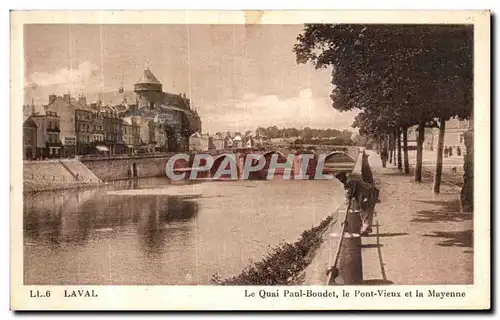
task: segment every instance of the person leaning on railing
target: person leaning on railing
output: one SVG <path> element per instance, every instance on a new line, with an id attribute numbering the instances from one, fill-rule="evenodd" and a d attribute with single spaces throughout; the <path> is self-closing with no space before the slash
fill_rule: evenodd
<path id="1" fill-rule="evenodd" d="M 346 172 L 342 172 L 335 175 L 336 178 L 344 185 L 346 206 L 353 199 L 355 199 L 359 206 L 360 210 L 360 216 L 362 221 L 361 234 L 362 236 L 366 236 L 372 232 L 372 225 L 375 208 L 375 206 L 379 198 L 379 190 L 375 186 L 360 179 L 349 179 L 349 178 Z"/>

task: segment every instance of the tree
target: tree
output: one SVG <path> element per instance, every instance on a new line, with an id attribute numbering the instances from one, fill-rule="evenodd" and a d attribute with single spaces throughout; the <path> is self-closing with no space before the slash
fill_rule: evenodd
<path id="1" fill-rule="evenodd" d="M 436 167 L 434 177 L 434 181 L 433 190 L 436 194 L 440 193 L 440 188 L 442 169 L 444 138 L 446 121 L 453 117 L 457 117 L 461 119 L 469 118 L 473 109 L 473 61 L 472 57 L 473 43 L 473 36 L 472 29 L 468 30 L 464 30 L 464 35 L 455 39 L 449 39 L 449 46 L 446 52 L 446 57 L 442 59 L 443 66 L 441 70 L 442 76 L 436 83 L 438 93 L 435 98 L 437 106 L 436 110 L 436 116 L 439 120 L 439 134 L 438 139 Z"/>
<path id="2" fill-rule="evenodd" d="M 474 164 L 474 135 L 473 116 L 471 113 L 468 129 L 464 134 L 464 140 L 466 148 L 466 152 L 464 155 L 464 184 L 462 188 L 460 197 L 461 207 L 461 212 L 473 212 L 474 205 L 473 196 L 474 174 L 473 170 Z"/>
<path id="3" fill-rule="evenodd" d="M 331 96 L 334 108 L 341 111 L 356 109 L 363 110 L 392 109 L 395 123 L 387 133 L 393 134 L 401 128 L 403 132 L 413 125 L 418 125 L 417 160 L 415 171 L 415 181 L 422 181 L 422 158 L 425 129 L 429 122 L 435 118 L 440 107 L 435 105 L 435 100 L 439 93 L 440 84 L 446 83 L 450 76 L 450 68 L 453 64 L 453 60 L 461 54 L 454 44 L 464 40 L 472 29 L 466 26 L 408 25 L 322 25 L 314 24 L 305 26 L 303 33 L 298 36 L 298 42 L 294 48 L 298 63 L 311 63 L 317 68 L 332 67 L 332 83 L 334 87 Z M 448 54 L 451 58 L 452 62 L 447 63 Z"/>

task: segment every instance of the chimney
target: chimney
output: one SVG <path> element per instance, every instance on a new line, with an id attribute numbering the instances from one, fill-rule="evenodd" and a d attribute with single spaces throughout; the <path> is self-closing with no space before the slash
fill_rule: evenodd
<path id="1" fill-rule="evenodd" d="M 31 111 L 32 109 L 32 115 L 35 115 L 36 111 L 35 105 L 34 102 L 34 98 L 32 98 Z"/>
<path id="2" fill-rule="evenodd" d="M 87 102 L 86 97 L 85 95 L 80 95 L 78 99 L 78 103 L 84 106 L 87 106 Z"/>
<path id="3" fill-rule="evenodd" d="M 68 94 L 64 94 L 63 97 L 63 99 L 69 103 L 71 102 L 70 99 L 71 98 L 69 92 Z"/>
<path id="4" fill-rule="evenodd" d="M 54 94 L 50 94 L 52 95 L 49 95 L 49 104 L 53 103 L 57 98 L 58 97 Z"/>

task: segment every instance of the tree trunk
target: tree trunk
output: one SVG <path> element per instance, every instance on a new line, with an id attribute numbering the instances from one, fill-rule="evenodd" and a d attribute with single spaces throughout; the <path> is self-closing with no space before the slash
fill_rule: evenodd
<path id="1" fill-rule="evenodd" d="M 409 174 L 410 173 L 409 166 L 408 147 L 408 134 L 407 136 L 408 130 L 405 126 L 402 131 L 403 131 L 403 144 L 404 162 L 404 172 L 405 174 Z"/>
<path id="2" fill-rule="evenodd" d="M 401 130 L 399 127 L 397 130 L 397 148 L 398 152 L 397 156 L 398 170 L 402 170 L 402 155 L 401 150 L 402 152 L 401 145 Z"/>
<path id="3" fill-rule="evenodd" d="M 395 133 L 393 133 L 393 150 L 394 148 L 393 155 L 393 160 L 395 165 L 397 165 L 397 151 L 396 146 L 397 138 L 397 134 Z"/>
<path id="4" fill-rule="evenodd" d="M 462 188 L 460 197 L 461 207 L 461 212 L 468 212 L 472 213 L 474 208 L 473 197 L 473 193 L 474 175 L 473 171 L 474 159 L 474 130 L 471 117 L 469 124 L 469 128 L 464 134 L 464 141 L 466 149 L 464 156 L 464 183 Z"/>
<path id="5" fill-rule="evenodd" d="M 423 148 L 423 144 L 425 136 L 425 122 L 421 121 L 419 124 L 418 128 L 417 147 L 416 165 L 415 170 L 415 181 L 420 182 L 422 181 L 422 166 Z"/>
<path id="6" fill-rule="evenodd" d="M 388 136 L 388 141 L 389 157 L 389 163 L 391 163 L 392 165 L 393 153 L 393 149 L 392 138 L 392 134 L 391 134 L 389 135 Z"/>
<path id="7" fill-rule="evenodd" d="M 443 161 L 443 156 L 444 138 L 446 121 L 444 118 L 440 118 L 439 130 L 438 143 L 436 153 L 437 151 L 437 158 L 434 179 L 433 191 L 436 195 L 440 193 L 440 187 L 442 175 Z"/>

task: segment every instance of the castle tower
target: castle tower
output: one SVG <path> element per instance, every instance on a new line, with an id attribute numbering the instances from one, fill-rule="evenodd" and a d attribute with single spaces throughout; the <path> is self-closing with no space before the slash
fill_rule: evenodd
<path id="1" fill-rule="evenodd" d="M 158 98 L 162 93 L 162 85 L 158 79 L 154 75 L 149 68 L 146 68 L 142 76 L 134 85 L 134 91 L 138 96 L 138 107 L 141 108 L 149 107 L 150 109 L 154 109 L 154 105 Z"/>
<path id="2" fill-rule="evenodd" d="M 143 76 L 138 80 L 134 86 L 134 91 L 138 94 L 145 91 L 154 91 L 161 92 L 162 90 L 162 85 L 160 82 L 149 69 L 150 68 L 146 68 L 144 71 Z"/>

